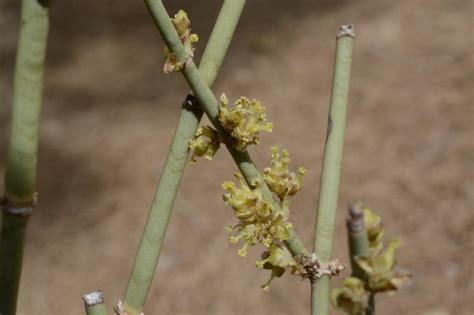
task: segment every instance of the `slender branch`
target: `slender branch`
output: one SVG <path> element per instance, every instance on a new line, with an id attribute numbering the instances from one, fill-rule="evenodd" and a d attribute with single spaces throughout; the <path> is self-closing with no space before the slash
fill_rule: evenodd
<path id="1" fill-rule="evenodd" d="M 351 25 L 341 27 L 337 37 L 335 63 L 333 78 L 328 127 L 322 170 L 318 203 L 317 208 L 317 216 L 314 243 L 314 251 L 318 253 L 318 257 L 323 263 L 329 261 L 331 257 L 336 214 L 343 146 L 347 104 L 350 82 L 352 51 L 354 37 L 354 33 Z M 319 281 L 311 284 L 312 292 L 312 315 L 327 315 L 329 311 L 329 277 L 325 277 Z"/>
<path id="2" fill-rule="evenodd" d="M 367 276 L 363 269 L 359 265 L 356 261 L 356 257 L 361 257 L 368 256 L 369 244 L 368 235 L 364 225 L 364 213 L 362 208 L 356 204 L 349 207 L 349 216 L 347 220 L 348 237 L 350 258 L 352 270 L 352 276 L 367 281 Z M 375 307 L 374 294 L 370 291 L 369 305 L 365 312 L 366 315 L 375 315 Z"/>
<path id="3" fill-rule="evenodd" d="M 183 103 L 179 119 L 160 179 L 138 250 L 125 295 L 124 306 L 126 312 L 131 315 L 141 313 L 150 289 L 160 254 L 172 208 L 185 166 L 188 153 L 188 141 L 194 136 L 202 116 L 202 110 L 194 97 L 189 95 Z M 234 32 L 245 4 L 245 0 L 226 0 L 223 4 L 201 61 L 200 70 L 207 85 L 211 85 L 214 81 L 230 44 Z"/>
<path id="4" fill-rule="evenodd" d="M 349 216 L 347 220 L 348 239 L 349 247 L 350 260 L 352 269 L 352 276 L 364 280 L 366 279 L 366 274 L 356 261 L 357 257 L 368 256 L 369 243 L 368 236 L 364 226 L 364 213 L 362 209 L 356 205 L 349 206 Z"/>
<path id="5" fill-rule="evenodd" d="M 44 63 L 49 25 L 48 10 L 48 1 L 30 0 L 22 0 L 21 21 L 15 70 L 11 130 L 5 176 L 5 195 L 0 207 L 3 211 L 2 232 L 0 247 L 0 313 L 4 315 L 15 315 L 23 256 L 25 233 L 29 216 L 35 204 L 37 158 L 41 102 L 42 98 Z"/>
<path id="6" fill-rule="evenodd" d="M 369 304 L 367 309 L 366 310 L 366 315 L 374 315 L 375 313 L 375 294 L 372 292 L 371 291 L 369 298 Z"/>
<path id="7" fill-rule="evenodd" d="M 82 299 L 84 300 L 84 304 L 86 312 L 87 315 L 107 315 L 107 312 L 102 293 L 101 291 L 95 291 L 90 293 L 83 296 Z"/>
<path id="8" fill-rule="evenodd" d="M 216 98 L 209 87 L 206 83 L 193 61 L 189 61 L 183 71 L 184 76 L 209 119 L 224 139 L 230 136 L 223 128 L 218 118 L 218 103 Z M 144 0 L 154 21 L 166 44 L 175 55 L 180 62 L 186 62 L 186 53 L 179 37 L 162 2 L 158 0 Z M 262 184 L 261 188 L 263 197 L 272 204 L 276 211 L 281 211 L 280 207 L 275 201 L 272 194 L 249 155 L 247 151 L 241 152 L 228 145 L 226 146 L 245 179 L 249 184 L 257 178 Z M 307 256 L 308 252 L 293 230 L 289 232 L 289 239 L 285 242 L 294 256 L 298 255 Z"/>

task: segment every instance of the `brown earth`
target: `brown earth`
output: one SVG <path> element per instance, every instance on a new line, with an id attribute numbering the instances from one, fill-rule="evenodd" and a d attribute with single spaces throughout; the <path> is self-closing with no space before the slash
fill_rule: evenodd
<path id="1" fill-rule="evenodd" d="M 392 297 L 377 297 L 378 314 L 472 314 L 474 290 L 473 268 L 474 190 L 472 15 L 472 2 L 467 0 L 397 1 L 262 1 L 250 1 L 214 90 L 217 95 L 225 91 L 232 99 L 241 95 L 259 98 L 268 108 L 268 117 L 276 126 L 272 134 L 264 136 L 260 147 L 250 149 L 259 166 L 267 165 L 271 145 L 285 146 L 293 155 L 293 166 L 303 165 L 309 170 L 302 193 L 293 201 L 292 223 L 309 248 L 313 234 L 314 210 L 326 127 L 335 39 L 338 24 L 354 22 L 357 36 L 334 256 L 348 262 L 344 218 L 347 203 L 362 199 L 385 218 L 388 235 L 401 235 L 405 241 L 398 263 L 416 274 L 413 286 Z M 141 1 L 68 1 L 53 1 L 45 91 L 38 178 L 40 203 L 30 221 L 18 314 L 83 314 L 81 295 L 97 288 L 103 289 L 109 306 L 123 296 L 136 248 L 177 119 L 180 103 L 188 89 L 180 75 L 165 76 L 162 72 L 162 42 Z M 185 172 L 145 314 L 307 314 L 310 306 L 308 284 L 288 275 L 273 282 L 270 293 L 262 293 L 259 286 L 268 276 L 253 266 L 259 251 L 252 251 L 247 259 L 238 258 L 235 246 L 228 244 L 224 226 L 236 220 L 222 202 L 220 183 L 231 178 L 236 168 L 223 149 L 212 162 L 202 161 Z M 11 86 L 18 18 L 18 1 L 8 0 L 0 3 L 0 98 L 3 104 L 11 104 Z M 218 10 L 219 1 L 186 1 L 170 3 L 170 13 L 181 7 L 187 9 L 203 47 Z M 0 166 L 4 163 L 10 106 L 0 106 Z"/>

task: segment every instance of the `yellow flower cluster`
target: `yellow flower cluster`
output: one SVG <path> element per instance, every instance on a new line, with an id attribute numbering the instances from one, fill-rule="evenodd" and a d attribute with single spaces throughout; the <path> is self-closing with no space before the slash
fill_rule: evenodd
<path id="1" fill-rule="evenodd" d="M 359 278 L 353 277 L 346 277 L 342 283 L 342 287 L 333 290 L 331 296 L 332 304 L 338 308 L 350 315 L 366 315 L 366 310 L 369 305 L 369 292 L 366 291 L 365 286 L 365 282 Z"/>
<path id="2" fill-rule="evenodd" d="M 188 145 L 189 149 L 193 151 L 191 159 L 191 164 L 193 165 L 197 162 L 195 158 L 203 156 L 210 161 L 216 153 L 220 146 L 220 140 L 218 132 L 214 129 L 208 126 L 204 127 L 201 127 L 197 129 L 194 139 L 190 140 Z"/>
<path id="3" fill-rule="evenodd" d="M 225 182 L 221 185 L 227 192 L 223 197 L 226 204 L 232 208 L 239 221 L 237 225 L 229 228 L 230 231 L 237 230 L 238 234 L 230 238 L 230 242 L 235 244 L 241 240 L 245 242 L 238 252 L 239 255 L 245 257 L 247 252 L 247 248 L 258 242 L 268 248 L 273 244 L 286 240 L 288 236 L 287 229 L 292 226 L 284 220 L 281 215 L 274 212 L 272 207 L 262 196 L 258 188 L 258 183 L 255 183 L 254 188 L 250 188 L 244 180 L 240 173 L 234 174 L 240 183 L 240 188 L 236 186 L 232 181 Z"/>
<path id="4" fill-rule="evenodd" d="M 275 146 L 272 147 L 271 162 L 271 166 L 264 169 L 263 174 L 264 179 L 269 188 L 277 195 L 282 202 L 285 201 L 296 194 L 301 189 L 302 183 L 302 178 L 306 171 L 303 167 L 299 167 L 297 174 L 289 171 L 288 166 L 290 161 L 289 152 L 286 150 L 282 150 L 282 156 L 280 156 L 278 148 Z"/>
<path id="5" fill-rule="evenodd" d="M 174 71 L 182 71 L 187 63 L 191 61 L 194 55 L 194 51 L 195 49 L 194 45 L 198 40 L 197 34 L 191 34 L 190 21 L 185 11 L 179 10 L 172 20 L 172 22 L 182 42 L 185 49 L 186 55 L 186 61 L 178 61 L 175 53 L 171 53 L 170 49 L 165 45 L 164 53 L 165 59 L 166 59 L 163 70 L 166 74 L 170 73 Z"/>
<path id="6" fill-rule="evenodd" d="M 280 197 L 281 203 L 286 202 L 285 206 L 281 205 L 284 211 L 277 212 L 268 201 L 264 199 L 259 188 L 262 184 L 258 181 L 248 185 L 240 173 L 234 174 L 240 183 L 240 188 L 234 182 L 224 182 L 222 186 L 227 192 L 223 196 L 225 203 L 233 209 L 235 215 L 239 221 L 237 225 L 228 227 L 228 232 L 237 231 L 237 235 L 230 237 L 230 242 L 234 244 L 243 241 L 243 245 L 238 251 L 239 255 L 245 257 L 249 247 L 259 243 L 267 249 L 262 255 L 261 259 L 256 262 L 257 267 L 271 270 L 270 279 L 261 287 L 265 290 L 269 290 L 269 284 L 273 278 L 282 276 L 286 269 L 291 269 L 292 273 L 299 273 L 302 269 L 301 264 L 294 259 L 284 242 L 288 237 L 288 232 L 292 225 L 288 222 L 289 212 L 287 198 L 297 193 L 301 187 L 301 177 L 304 172 L 301 168 L 298 176 L 288 170 L 289 154 L 285 150 L 281 161 L 276 146 L 272 151 L 272 166 L 266 169 L 264 173 L 264 180 L 272 191 Z"/>
<path id="7" fill-rule="evenodd" d="M 394 239 L 389 244 L 386 249 L 379 248 L 369 251 L 368 257 L 358 257 L 356 260 L 360 267 L 366 272 L 368 280 L 367 283 L 367 289 L 373 293 L 395 291 L 407 285 L 411 280 L 411 274 L 395 269 L 396 261 L 396 253 L 401 243 L 399 239 Z"/>
<path id="8" fill-rule="evenodd" d="M 369 240 L 369 252 L 367 257 L 358 257 L 356 260 L 359 265 L 366 273 L 368 278 L 367 285 L 368 290 L 374 293 L 380 292 L 395 291 L 409 283 L 411 279 L 411 275 L 407 272 L 396 269 L 396 253 L 402 242 L 397 238 L 390 241 L 387 247 L 384 250 L 383 238 L 384 232 L 381 217 L 373 212 L 368 208 L 364 206 L 364 224 Z"/>
<path id="9" fill-rule="evenodd" d="M 341 288 L 334 289 L 332 293 L 332 299 L 333 305 L 337 308 L 343 309 L 347 314 L 354 315 L 358 315 L 365 314 L 365 311 L 368 306 L 368 295 L 383 292 L 393 292 L 405 286 L 411 282 L 412 275 L 408 272 L 396 268 L 396 253 L 401 243 L 399 239 L 395 239 L 389 242 L 388 246 L 384 249 L 383 238 L 384 233 L 381 217 L 371 211 L 371 210 L 363 206 L 364 218 L 364 225 L 369 241 L 369 249 L 367 257 L 357 257 L 356 262 L 365 273 L 365 278 L 361 279 L 350 277 L 345 279 Z"/>
<path id="10" fill-rule="evenodd" d="M 273 124 L 266 121 L 265 108 L 255 99 L 251 100 L 243 96 L 235 102 L 232 108 L 229 107 L 229 102 L 224 94 L 222 94 L 218 117 L 223 127 L 232 136 L 224 141 L 219 135 L 218 131 L 209 126 L 199 128 L 196 133 L 193 139 L 189 141 L 189 148 L 194 151 L 191 161 L 191 165 L 196 163 L 196 157 L 203 156 L 210 161 L 219 148 L 221 141 L 230 144 L 240 151 L 244 151 L 249 144 L 258 144 L 259 140 L 258 135 L 261 130 L 271 132 Z M 278 149 L 274 148 L 275 152 L 272 153 L 272 166 L 264 171 L 265 180 L 272 185 L 279 196 L 293 196 L 301 187 L 301 177 L 304 173 L 304 169 L 300 168 L 297 175 L 287 170 L 287 166 L 289 162 L 289 154 L 285 149 L 283 152 L 283 158 L 279 161 Z"/>
<path id="11" fill-rule="evenodd" d="M 219 120 L 224 128 L 226 130 L 230 133 L 235 143 L 233 144 L 236 149 L 243 152 L 249 144 L 258 144 L 259 140 L 258 136 L 260 131 L 264 131 L 271 132 L 273 127 L 272 123 L 266 121 L 265 108 L 260 102 L 255 99 L 251 100 L 245 97 L 241 97 L 235 102 L 233 107 L 229 107 L 229 101 L 224 93 L 221 96 L 221 103 L 219 106 Z"/>

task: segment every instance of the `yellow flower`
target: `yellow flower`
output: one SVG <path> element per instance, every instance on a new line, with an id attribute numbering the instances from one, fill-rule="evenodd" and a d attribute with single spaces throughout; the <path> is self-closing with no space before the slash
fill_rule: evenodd
<path id="1" fill-rule="evenodd" d="M 286 269 L 291 269 L 293 274 L 299 271 L 299 264 L 296 262 L 291 253 L 285 244 L 281 242 L 270 245 L 269 249 L 262 254 L 262 260 L 257 261 L 256 264 L 257 267 L 266 269 L 271 271 L 270 277 L 265 284 L 260 287 L 265 291 L 269 291 L 269 286 L 272 280 L 277 277 L 281 277 L 285 273 Z"/>
<path id="2" fill-rule="evenodd" d="M 193 154 L 191 158 L 191 164 L 196 164 L 196 157 L 204 156 L 206 159 L 211 160 L 216 153 L 220 146 L 220 139 L 217 131 L 209 126 L 201 127 L 197 129 L 194 139 L 190 140 L 188 145 L 190 150 L 193 150 Z"/>
<path id="3" fill-rule="evenodd" d="M 289 171 L 288 167 L 290 160 L 290 156 L 287 150 L 282 150 L 282 156 L 280 156 L 278 148 L 275 146 L 272 147 L 271 162 L 271 166 L 264 169 L 263 173 L 263 177 L 270 190 L 276 194 L 280 199 L 282 201 L 293 196 L 301 189 L 302 183 L 302 178 L 306 171 L 303 167 L 299 167 L 297 174 Z"/>
<path id="4" fill-rule="evenodd" d="M 289 216 L 288 204 L 282 205 L 301 188 L 301 180 L 304 170 L 300 170 L 299 175 L 288 172 L 289 153 L 284 151 L 284 157 L 280 160 L 278 150 L 273 148 L 272 165 L 264 175 L 264 179 L 281 199 L 280 205 L 284 211 L 276 212 L 272 205 L 263 198 L 260 190 L 261 182 L 256 181 L 249 186 L 240 173 L 234 174 L 241 184 L 238 188 L 235 183 L 228 181 L 221 185 L 226 191 L 223 197 L 226 204 L 232 208 L 239 223 L 226 229 L 230 232 L 237 232 L 229 240 L 233 245 L 243 240 L 243 244 L 238 251 L 239 256 L 245 257 L 250 246 L 260 243 L 267 249 L 262 255 L 262 259 L 256 262 L 257 267 L 271 270 L 270 278 L 262 287 L 263 291 L 268 291 L 270 282 L 276 277 L 281 277 L 288 268 L 293 273 L 303 274 L 304 268 L 300 262 L 294 259 L 284 242 L 288 238 L 292 224 L 288 222 Z M 229 103 L 224 95 L 221 99 L 224 104 Z"/>
<path id="5" fill-rule="evenodd" d="M 249 144 L 258 144 L 259 140 L 258 136 L 260 131 L 264 131 L 271 132 L 273 127 L 272 123 L 266 121 L 265 109 L 260 102 L 255 99 L 251 100 L 245 97 L 241 97 L 235 102 L 233 107 L 229 107 L 229 102 L 225 94 L 222 94 L 221 99 L 221 103 L 219 106 L 219 119 L 222 125 L 231 135 L 235 143 L 233 144 L 236 149 L 243 152 Z"/>
<path id="6" fill-rule="evenodd" d="M 275 245 L 279 244 L 288 238 L 288 231 L 292 226 L 286 220 L 281 213 L 275 213 L 272 207 L 262 196 L 257 182 L 254 187 L 250 188 L 244 180 L 240 173 L 234 174 L 241 184 L 238 188 L 235 183 L 229 181 L 222 184 L 222 187 L 228 192 L 223 195 L 224 202 L 233 209 L 235 215 L 240 222 L 227 230 L 231 232 L 235 231 L 238 233 L 230 238 L 230 242 L 234 244 L 242 240 L 244 241 L 243 246 L 239 249 L 238 254 L 245 257 L 248 247 L 255 245 L 256 243 L 260 243 L 267 248 L 276 251 Z"/>
<path id="7" fill-rule="evenodd" d="M 261 192 L 257 189 L 251 189 L 246 183 L 240 173 L 236 173 L 235 176 L 240 182 L 240 188 L 236 187 L 235 183 L 231 182 L 223 182 L 222 187 L 228 192 L 223 197 L 226 204 L 232 207 L 236 216 L 243 224 L 264 223 L 268 221 L 272 214 L 272 207 L 262 196 Z"/>

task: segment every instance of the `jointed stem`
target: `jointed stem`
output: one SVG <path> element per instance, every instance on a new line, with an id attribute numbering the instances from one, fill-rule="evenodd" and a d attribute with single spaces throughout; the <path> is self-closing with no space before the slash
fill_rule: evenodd
<path id="1" fill-rule="evenodd" d="M 86 312 L 87 315 L 107 315 L 107 311 L 104 302 L 102 294 L 100 291 L 95 291 L 90 293 L 83 296 L 84 304 Z"/>
<path id="2" fill-rule="evenodd" d="M 199 104 L 194 104 L 194 97 L 188 97 L 183 103 L 179 119 L 168 155 L 164 166 L 139 247 L 127 288 L 124 303 L 125 310 L 129 315 L 139 314 L 142 310 L 150 289 L 171 213 L 172 207 L 185 166 L 188 153 L 188 142 L 194 135 L 198 127 L 202 114 Z M 245 4 L 245 0 L 225 0 L 202 58 L 200 70 L 207 85 L 212 85 L 220 68 Z"/>
<path id="3" fill-rule="evenodd" d="M 322 170 L 318 203 L 317 208 L 317 217 L 314 244 L 314 250 L 323 263 L 329 261 L 331 257 L 336 214 L 343 146 L 347 104 L 350 82 L 352 51 L 354 36 L 352 26 L 342 26 L 337 40 L 335 61 L 328 127 Z M 327 315 L 329 312 L 329 284 L 330 278 L 325 277 L 320 280 L 311 284 L 312 292 L 312 315 Z"/>
<path id="4" fill-rule="evenodd" d="M 349 247 L 349 251 L 352 270 L 352 275 L 350 276 L 356 277 L 367 282 L 367 276 L 363 269 L 359 265 L 356 261 L 356 257 L 368 257 L 369 245 L 368 235 L 364 225 L 364 213 L 362 208 L 357 205 L 354 205 L 349 207 L 349 216 L 347 223 Z M 374 294 L 370 291 L 369 305 L 365 312 L 366 315 L 375 315 L 375 307 Z"/>
<path id="5" fill-rule="evenodd" d="M 349 207 L 349 217 L 347 221 L 348 238 L 350 259 L 352 271 L 352 276 L 364 280 L 366 279 L 366 274 L 356 261 L 356 257 L 365 257 L 368 255 L 369 243 L 367 232 L 364 225 L 364 213 L 362 209 L 356 205 Z"/>
<path id="6" fill-rule="evenodd" d="M 224 138 L 229 136 L 220 123 L 218 119 L 218 103 L 216 98 L 198 70 L 193 61 L 188 63 L 183 71 L 184 76 L 209 119 L 214 126 Z M 162 2 L 158 0 L 144 0 L 164 40 L 171 51 L 175 53 L 178 60 L 184 62 L 186 59 L 186 53 L 179 37 Z M 259 179 L 262 184 L 261 188 L 264 198 L 271 203 L 277 211 L 281 211 L 280 207 L 274 200 L 271 192 L 263 180 L 262 176 L 249 156 L 248 152 L 240 152 L 231 146 L 227 146 L 229 151 L 245 179 L 249 184 L 256 179 Z M 307 255 L 308 252 L 293 230 L 291 230 L 289 238 L 286 242 L 289 248 L 294 255 Z"/>
<path id="7" fill-rule="evenodd" d="M 16 313 L 16 308 L 23 256 L 25 233 L 29 215 L 35 203 L 35 190 L 37 155 L 41 101 L 42 97 L 44 64 L 49 24 L 47 1 L 31 0 L 22 0 L 21 21 L 15 71 L 11 131 L 5 177 L 5 196 L 0 208 L 3 208 L 2 233 L 0 248 L 0 313 L 4 315 L 12 315 Z"/>

